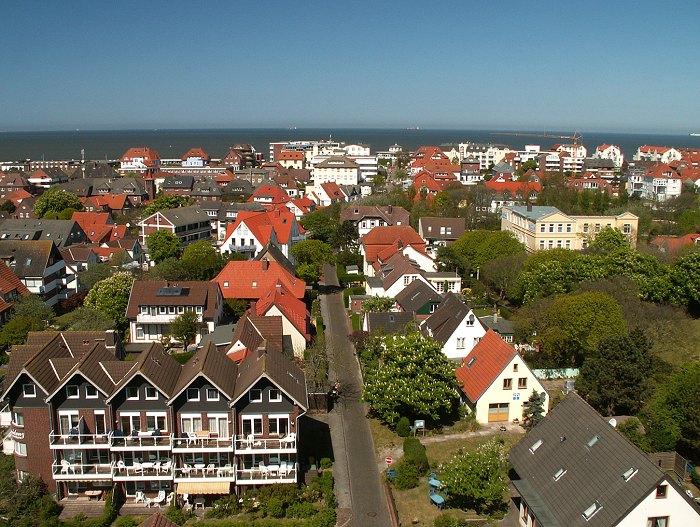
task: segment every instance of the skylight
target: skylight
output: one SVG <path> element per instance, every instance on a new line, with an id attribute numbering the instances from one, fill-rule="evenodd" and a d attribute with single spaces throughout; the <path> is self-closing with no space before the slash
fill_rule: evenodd
<path id="1" fill-rule="evenodd" d="M 553 477 L 554 481 L 557 481 L 568 471 L 564 468 L 560 468 L 554 475 Z"/>
<path id="2" fill-rule="evenodd" d="M 472 366 L 476 359 L 476 357 L 473 357 L 468 361 L 467 366 L 467 367 L 471 367 Z"/>
<path id="3" fill-rule="evenodd" d="M 537 449 L 543 444 L 543 440 L 542 439 L 538 439 L 530 448 L 530 452 L 534 454 Z"/>
<path id="4" fill-rule="evenodd" d="M 597 434 L 596 434 L 587 442 L 587 446 L 590 448 L 592 448 L 601 438 L 601 436 Z"/>
<path id="5" fill-rule="evenodd" d="M 593 504 L 583 511 L 582 515 L 586 521 L 589 521 L 602 507 L 600 503 L 596 500 Z"/>
<path id="6" fill-rule="evenodd" d="M 630 467 L 626 472 L 624 472 L 622 476 L 625 482 L 627 482 L 633 478 L 638 472 L 638 468 L 634 467 Z"/>

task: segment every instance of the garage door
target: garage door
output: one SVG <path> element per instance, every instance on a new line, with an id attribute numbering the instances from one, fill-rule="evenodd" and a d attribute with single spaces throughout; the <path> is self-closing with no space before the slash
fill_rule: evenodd
<path id="1" fill-rule="evenodd" d="M 509 403 L 497 403 L 495 404 L 490 404 L 489 409 L 488 422 L 508 421 L 509 413 Z"/>

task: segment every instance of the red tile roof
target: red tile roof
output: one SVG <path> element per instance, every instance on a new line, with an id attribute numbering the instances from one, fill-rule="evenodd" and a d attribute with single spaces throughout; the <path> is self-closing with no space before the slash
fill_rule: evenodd
<path id="1" fill-rule="evenodd" d="M 155 161 L 159 161 L 160 159 L 158 153 L 154 150 L 148 147 L 134 147 L 127 150 L 125 154 L 121 158 L 121 162 L 129 162 L 136 158 L 143 158 L 145 166 L 154 166 L 156 165 Z"/>
<path id="2" fill-rule="evenodd" d="M 289 202 L 291 199 L 284 189 L 276 185 L 262 185 L 255 190 L 248 200 L 250 202 L 260 201 L 256 198 L 268 197 L 273 198 L 271 202 L 264 201 L 267 203 L 278 204 L 283 204 Z"/>
<path id="3" fill-rule="evenodd" d="M 286 160 L 297 161 L 302 161 L 304 158 L 304 152 L 302 151 L 283 150 L 279 152 L 278 161 Z"/>
<path id="4" fill-rule="evenodd" d="M 3 196 L 3 200 L 9 200 L 13 202 L 16 207 L 25 199 L 33 197 L 30 193 L 25 190 L 20 188 L 20 189 L 15 190 L 8 193 Z"/>
<path id="5" fill-rule="evenodd" d="M 410 246 L 420 252 L 425 254 L 425 242 L 415 230 L 411 226 L 380 226 L 373 229 L 360 239 L 365 251 L 365 259 L 369 264 L 373 264 L 381 252 L 399 242 L 404 246 Z"/>
<path id="6" fill-rule="evenodd" d="M 291 235 L 292 228 L 296 219 L 293 213 L 286 206 L 283 206 L 264 211 L 243 211 L 239 212 L 234 223 L 228 224 L 224 240 L 228 240 L 242 222 L 262 245 L 267 244 L 270 240 L 273 230 L 278 242 L 284 244 L 288 243 Z"/>
<path id="7" fill-rule="evenodd" d="M 197 157 L 201 158 L 205 161 L 210 161 L 210 155 L 200 147 L 194 147 L 190 149 L 182 156 L 181 160 L 184 161 L 191 157 Z"/>
<path id="8" fill-rule="evenodd" d="M 277 281 L 259 301 L 255 304 L 255 314 L 258 316 L 264 316 L 272 307 L 276 306 L 282 313 L 309 342 L 310 338 L 308 323 L 310 315 L 304 302 L 298 299 L 286 288 L 282 282 Z"/>
<path id="9" fill-rule="evenodd" d="M 488 330 L 486 334 L 464 359 L 461 366 L 456 369 L 456 376 L 462 390 L 473 404 L 479 399 L 517 354 L 516 350 L 508 344 L 496 333 L 492 330 Z"/>
<path id="10" fill-rule="evenodd" d="M 273 261 L 253 261 L 230 261 L 213 280 L 219 284 L 224 298 L 259 299 L 263 296 L 279 281 L 288 289 L 295 298 L 304 298 L 306 283 L 292 275 L 279 264 Z"/>
<path id="11" fill-rule="evenodd" d="M 328 182 L 320 185 L 321 187 L 326 193 L 329 198 L 333 200 L 345 200 L 345 195 L 337 183 L 333 182 Z"/>
<path id="12" fill-rule="evenodd" d="M 30 291 L 8 266 L 0 264 L 0 313 L 12 306 L 1 297 L 15 290 L 19 295 L 29 295 Z"/>
<path id="13" fill-rule="evenodd" d="M 507 191 L 513 196 L 519 193 L 524 193 L 528 194 L 534 191 L 538 193 L 542 190 L 541 184 L 538 182 L 504 181 L 502 182 L 490 180 L 485 183 L 486 187 L 499 193 Z"/>

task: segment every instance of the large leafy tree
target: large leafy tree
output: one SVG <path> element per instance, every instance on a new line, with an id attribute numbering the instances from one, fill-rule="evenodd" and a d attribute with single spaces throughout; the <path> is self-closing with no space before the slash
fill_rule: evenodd
<path id="1" fill-rule="evenodd" d="M 127 272 L 119 272 L 96 283 L 94 287 L 89 291 L 84 301 L 84 305 L 96 309 L 109 319 L 114 320 L 120 330 L 124 330 L 128 325 L 128 321 L 125 314 L 134 278 Z"/>
<path id="2" fill-rule="evenodd" d="M 177 236 L 168 231 L 160 230 L 146 236 L 146 242 L 151 259 L 157 264 L 168 258 L 176 258 L 182 253 L 182 244 Z"/>
<path id="3" fill-rule="evenodd" d="M 92 307 L 86 306 L 81 306 L 63 317 L 61 317 L 62 325 L 61 330 L 82 331 L 104 331 L 116 328 L 116 323 L 102 312 Z"/>
<path id="4" fill-rule="evenodd" d="M 419 331 L 411 331 L 404 335 L 382 337 L 384 348 L 379 366 L 367 372 L 364 395 L 364 400 L 370 404 L 373 411 L 384 421 L 393 426 L 402 415 L 411 419 L 422 418 L 434 422 L 438 422 L 452 417 L 458 405 L 457 386 L 452 365 L 442 352 L 442 347 L 437 341 L 425 338 Z"/>
<path id="5" fill-rule="evenodd" d="M 28 319 L 36 322 L 44 326 L 51 323 L 55 315 L 53 309 L 45 304 L 43 300 L 37 295 L 32 294 L 18 298 L 13 305 L 13 311 L 15 317 Z"/>
<path id="6" fill-rule="evenodd" d="M 454 253 L 464 260 L 470 267 L 480 267 L 493 260 L 500 257 L 525 253 L 525 247 L 510 232 L 504 231 L 492 231 L 479 230 L 467 232 L 450 246 Z"/>
<path id="7" fill-rule="evenodd" d="M 178 208 L 190 205 L 194 203 L 194 199 L 186 196 L 174 195 L 161 195 L 154 199 L 146 208 L 144 212 L 149 215 L 162 210 Z"/>
<path id="8" fill-rule="evenodd" d="M 202 240 L 188 246 L 183 252 L 181 259 L 182 266 L 186 269 L 187 273 L 192 280 L 211 280 L 220 272 L 224 265 L 224 261 L 220 254 L 209 242 Z"/>
<path id="9" fill-rule="evenodd" d="M 323 263 L 335 263 L 335 255 L 332 247 L 328 244 L 316 239 L 310 239 L 298 243 L 292 246 L 290 250 L 290 254 L 298 263 L 296 271 L 300 278 L 308 283 L 318 282 L 321 274 L 321 267 Z"/>
<path id="10" fill-rule="evenodd" d="M 307 232 L 308 238 L 322 241 L 326 243 L 330 243 L 331 239 L 335 236 L 339 226 L 337 221 L 328 216 L 324 211 L 314 211 L 303 216 L 300 221 L 301 225 Z"/>
<path id="11" fill-rule="evenodd" d="M 490 440 L 473 450 L 459 450 L 450 461 L 440 467 L 440 480 L 446 486 L 448 502 L 453 506 L 464 509 L 475 509 L 478 513 L 495 511 L 502 506 L 507 489 L 507 463 L 503 443 L 496 440 Z"/>
<path id="12" fill-rule="evenodd" d="M 175 339 L 183 343 L 184 348 L 186 350 L 189 343 L 193 342 L 202 324 L 201 323 L 197 314 L 193 311 L 186 311 L 174 318 L 170 325 L 170 333 Z"/>
<path id="13" fill-rule="evenodd" d="M 591 241 L 589 245 L 589 250 L 606 253 L 629 247 L 629 241 L 623 233 L 618 229 L 607 226 L 599 231 Z"/>
<path id="14" fill-rule="evenodd" d="M 91 264 L 88 269 L 79 272 L 77 276 L 79 285 L 82 290 L 89 290 L 98 282 L 110 276 L 111 269 L 108 263 L 97 263 L 95 264 Z"/>
<path id="15" fill-rule="evenodd" d="M 385 297 L 374 296 L 365 300 L 362 305 L 362 309 L 363 313 L 372 312 L 389 312 L 394 305 L 395 301 L 393 298 Z"/>
<path id="16" fill-rule="evenodd" d="M 41 218 L 51 214 L 58 214 L 67 209 L 78 210 L 82 210 L 83 206 L 79 198 L 74 194 L 65 190 L 61 190 L 53 188 L 46 191 L 36 200 L 33 211 L 37 217 Z"/>
<path id="17" fill-rule="evenodd" d="M 190 277 L 188 271 L 178 258 L 170 257 L 163 260 L 150 269 L 149 274 L 149 278 L 155 280 L 186 280 Z"/>
<path id="18" fill-rule="evenodd" d="M 653 391 L 651 380 L 654 363 L 650 350 L 650 343 L 642 329 L 636 329 L 629 335 L 612 336 L 601 340 L 596 355 L 587 357 L 584 362 L 577 380 L 577 390 L 591 405 L 604 415 L 635 414 L 640 410 Z"/>

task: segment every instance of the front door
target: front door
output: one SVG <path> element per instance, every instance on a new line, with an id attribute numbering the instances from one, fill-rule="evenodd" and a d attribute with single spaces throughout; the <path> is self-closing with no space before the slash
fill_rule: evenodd
<path id="1" fill-rule="evenodd" d="M 493 422 L 508 421 L 509 415 L 509 403 L 496 403 L 494 404 L 489 404 L 488 422 Z"/>

